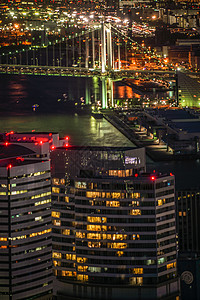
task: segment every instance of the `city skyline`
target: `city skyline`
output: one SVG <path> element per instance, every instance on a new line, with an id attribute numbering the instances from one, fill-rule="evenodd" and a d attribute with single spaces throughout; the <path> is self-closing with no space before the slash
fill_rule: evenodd
<path id="1" fill-rule="evenodd" d="M 126 0 L 112 1 L 18 0 L 5 0 L 0 3 L 0 189 L 0 300 L 63 300 L 96 299 L 125 300 L 166 299 L 175 300 L 200 299 L 199 285 L 200 249 L 199 199 L 200 191 L 199 177 L 200 141 L 200 28 L 199 1 L 132 1 Z"/>

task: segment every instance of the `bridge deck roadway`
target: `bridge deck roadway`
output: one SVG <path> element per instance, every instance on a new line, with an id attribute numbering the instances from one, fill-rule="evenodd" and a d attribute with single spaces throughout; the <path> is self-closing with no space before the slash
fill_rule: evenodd
<path id="1" fill-rule="evenodd" d="M 75 67 L 53 66 L 22 65 L 0 64 L 0 73 L 13 74 L 41 75 L 69 76 L 78 77 L 91 77 L 95 76 L 102 77 L 108 77 L 114 80 L 120 80 L 121 78 L 134 77 L 139 75 L 137 74 L 141 74 L 162 75 L 175 76 L 175 71 L 167 70 L 140 70 L 142 69 L 132 70 L 128 69 L 114 70 L 107 71 L 104 73 L 101 72 L 101 69 L 95 69 Z"/>

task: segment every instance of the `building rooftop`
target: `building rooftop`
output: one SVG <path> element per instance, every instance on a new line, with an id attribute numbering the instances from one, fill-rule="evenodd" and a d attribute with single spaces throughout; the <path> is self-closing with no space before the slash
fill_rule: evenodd
<path id="1" fill-rule="evenodd" d="M 182 121 L 180 122 L 173 121 L 173 124 L 175 124 L 175 127 L 184 130 L 182 131 L 187 131 L 189 133 L 193 133 L 198 132 L 199 134 L 200 130 L 200 120 L 198 120 L 195 122 L 194 123 L 191 119 L 191 121 L 183 122 Z"/>
<path id="2" fill-rule="evenodd" d="M 70 145 L 66 147 L 58 147 L 55 149 L 59 149 L 76 150 L 93 151 L 125 151 L 139 149 L 138 147 L 115 147 L 99 146 L 82 146 Z"/>
<path id="3" fill-rule="evenodd" d="M 158 114 L 163 117 L 164 117 L 169 120 L 180 119 L 194 119 L 198 118 L 187 111 L 185 110 L 166 110 L 160 109 L 159 111 L 158 109 Z"/>
<path id="4" fill-rule="evenodd" d="M 7 143 L 0 144 L 0 160 L 8 159 L 11 158 L 15 158 L 19 156 L 25 156 L 30 155 L 35 153 L 35 152 L 27 148 L 20 145 L 12 144 L 5 142 Z"/>
<path id="5" fill-rule="evenodd" d="M 26 159 L 26 161 L 23 157 L 19 157 L 17 158 L 12 158 L 3 160 L 1 161 L 0 159 L 0 168 L 3 167 L 11 168 L 14 167 L 22 166 L 25 165 L 36 164 L 46 161 L 36 160 Z"/>

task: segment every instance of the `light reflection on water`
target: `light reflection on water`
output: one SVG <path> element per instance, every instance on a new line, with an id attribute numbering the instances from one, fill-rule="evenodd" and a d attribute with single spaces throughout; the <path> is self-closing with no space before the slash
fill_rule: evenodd
<path id="1" fill-rule="evenodd" d="M 35 130 L 36 131 L 44 132 L 48 131 L 59 132 L 61 136 L 69 135 L 70 139 L 70 143 L 76 145 L 89 145 L 120 146 L 135 146 L 127 139 L 116 129 L 109 123 L 104 119 L 100 120 L 96 120 L 90 116 L 66 115 L 54 114 L 56 115 L 31 115 L 29 116 L 25 115 L 8 117 L 4 116 L 0 118 L 0 131 L 13 131 L 23 132 Z"/>
<path id="2" fill-rule="evenodd" d="M 134 93 L 132 88 L 128 86 L 122 86 L 114 84 L 114 97 L 118 99 L 118 98 L 125 99 L 125 98 L 130 99 L 135 97 L 140 98 L 141 96 L 135 93 Z"/>
<path id="3" fill-rule="evenodd" d="M 40 131 L 52 131 L 59 132 L 63 136 L 67 134 L 71 137 L 71 143 L 79 145 L 96 145 L 119 146 L 133 146 L 133 144 L 127 139 L 110 124 L 105 120 L 95 120 L 93 117 L 74 114 L 64 114 L 53 113 L 55 108 L 59 108 L 59 103 L 56 99 L 63 99 L 63 94 L 67 95 L 67 99 L 77 99 L 85 95 L 86 78 L 57 77 L 14 75 L 0 75 L 0 131 L 29 131 L 33 130 Z M 32 112 L 32 104 L 39 104 L 39 108 L 36 113 Z M 95 91 L 91 80 L 91 91 L 99 94 L 98 87 Z M 62 108 L 57 110 L 63 112 Z M 94 85 L 97 85 L 96 80 Z M 49 111 L 49 114 L 44 112 Z"/>

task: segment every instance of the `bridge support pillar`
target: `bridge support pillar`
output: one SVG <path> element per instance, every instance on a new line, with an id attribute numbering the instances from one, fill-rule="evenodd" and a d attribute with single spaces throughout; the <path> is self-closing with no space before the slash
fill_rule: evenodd
<path id="1" fill-rule="evenodd" d="M 103 109 L 107 108 L 107 78 L 105 77 L 103 77 L 101 78 L 102 82 L 102 107 Z"/>
<path id="2" fill-rule="evenodd" d="M 108 69 L 111 70 L 112 68 L 112 45 L 111 30 L 111 24 L 109 23 L 107 24 L 106 24 L 107 40 L 107 48 L 108 64 Z"/>
<path id="3" fill-rule="evenodd" d="M 106 69 L 106 38 L 105 29 L 105 25 L 106 24 L 102 23 L 101 34 L 101 69 L 102 73 L 105 73 Z"/>
<path id="4" fill-rule="evenodd" d="M 94 31 L 92 31 L 92 55 L 93 63 L 92 64 L 94 69 L 95 67 L 95 42 Z"/>
<path id="5" fill-rule="evenodd" d="M 92 76 L 93 90 L 94 95 L 93 97 L 93 101 L 95 104 L 96 105 L 98 100 L 100 100 L 99 81 L 98 77 L 94 76 L 93 78 Z"/>
<path id="6" fill-rule="evenodd" d="M 176 71 L 175 78 L 176 82 L 175 89 L 176 105 L 178 108 L 179 104 L 179 89 L 178 85 L 179 87 L 178 78 L 178 71 Z"/>
<path id="7" fill-rule="evenodd" d="M 107 81 L 107 86 L 108 102 L 108 106 L 113 107 L 114 107 L 114 103 L 113 90 L 113 82 L 111 78 L 108 78 Z"/>
<path id="8" fill-rule="evenodd" d="M 87 34 L 85 41 L 85 50 L 86 54 L 85 63 L 85 68 L 88 68 L 89 66 L 89 34 Z"/>
<path id="9" fill-rule="evenodd" d="M 85 104 L 88 105 L 90 104 L 90 85 L 88 80 L 86 77 L 85 86 Z"/>

